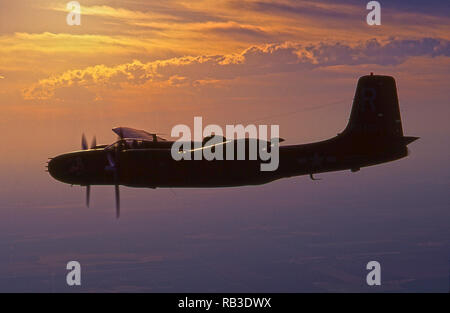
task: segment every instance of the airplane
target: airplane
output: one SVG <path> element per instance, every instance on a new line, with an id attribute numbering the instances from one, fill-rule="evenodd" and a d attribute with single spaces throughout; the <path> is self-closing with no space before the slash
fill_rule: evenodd
<path id="1" fill-rule="evenodd" d="M 186 160 L 175 161 L 171 154 L 171 148 L 174 141 L 168 141 L 156 134 L 127 127 L 119 127 L 112 129 L 119 137 L 116 142 L 110 145 L 97 145 L 95 138 L 89 148 L 83 133 L 82 140 L 82 150 L 63 154 L 50 159 L 48 163 L 48 171 L 53 178 L 64 183 L 86 187 L 86 205 L 89 206 L 90 196 L 90 186 L 95 185 L 115 185 L 116 217 L 120 217 L 120 201 L 119 186 L 154 188 L 197 188 L 230 187 L 265 184 L 283 178 L 304 175 L 309 175 L 311 179 L 316 180 L 313 175 L 326 172 L 348 170 L 355 172 L 362 168 L 401 159 L 408 155 L 408 145 L 420 137 L 404 136 L 402 128 L 395 78 L 388 76 L 370 74 L 359 78 L 348 124 L 343 131 L 330 139 L 313 143 L 279 146 L 279 167 L 273 171 L 261 171 L 260 166 L 264 161 L 258 157 L 256 160 Z M 241 139 L 226 141 L 235 144 Z"/>

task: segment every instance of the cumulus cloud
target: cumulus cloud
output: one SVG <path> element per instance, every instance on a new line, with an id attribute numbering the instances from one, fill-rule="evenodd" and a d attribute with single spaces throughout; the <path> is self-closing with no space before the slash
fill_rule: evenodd
<path id="1" fill-rule="evenodd" d="M 110 67 L 103 65 L 98 65 L 82 69 L 72 70 L 39 81 L 23 91 L 24 99 L 48 99 L 53 97 L 58 89 L 70 87 L 120 88 L 127 84 L 132 85 L 139 85 L 155 82 L 165 82 L 167 86 L 191 85 L 195 87 L 205 85 L 205 82 L 212 82 L 246 76 L 298 71 L 322 67 L 338 65 L 356 65 L 363 64 L 396 65 L 411 57 L 420 56 L 434 57 L 439 56 L 450 56 L 450 45 L 448 40 L 430 38 L 424 38 L 415 40 L 391 39 L 383 42 L 373 39 L 354 45 L 337 42 L 332 44 L 328 43 L 306 44 L 291 42 L 253 46 L 237 54 L 219 55 L 189 56 L 143 63 L 137 60 L 128 63 Z"/>
<path id="2" fill-rule="evenodd" d="M 369 40 L 363 43 L 353 47 L 337 43 L 333 45 L 321 43 L 315 46 L 306 47 L 306 50 L 313 55 L 317 63 L 324 65 L 338 65 L 343 64 L 348 65 L 365 64 L 396 65 L 404 62 L 407 58 L 417 56 L 427 56 L 431 57 L 442 56 L 450 56 L 450 42 L 446 40 L 431 38 L 424 38 L 419 40 L 396 40 L 392 39 L 382 43 L 375 39 Z"/>

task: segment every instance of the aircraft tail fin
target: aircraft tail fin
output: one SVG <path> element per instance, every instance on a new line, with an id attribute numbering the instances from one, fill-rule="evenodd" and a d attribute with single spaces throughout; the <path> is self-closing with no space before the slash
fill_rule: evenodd
<path id="1" fill-rule="evenodd" d="M 403 133 L 396 85 L 394 78 L 390 76 L 373 75 L 371 72 L 371 75 L 361 77 L 358 82 L 349 122 L 343 134 L 354 136 L 359 136 L 375 135 L 381 137 L 385 137 L 390 139 L 403 137 Z"/>

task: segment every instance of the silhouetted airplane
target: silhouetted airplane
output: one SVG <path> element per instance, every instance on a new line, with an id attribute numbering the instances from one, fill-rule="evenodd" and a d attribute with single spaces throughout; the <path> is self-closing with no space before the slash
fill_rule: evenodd
<path id="1" fill-rule="evenodd" d="M 279 168 L 274 171 L 260 171 L 262 161 L 259 157 L 255 160 L 187 160 L 175 161 L 170 154 L 173 141 L 167 141 L 156 135 L 144 131 L 121 127 L 113 129 L 121 138 L 112 145 L 96 145 L 95 138 L 89 149 L 83 134 L 82 141 L 82 150 L 61 155 L 51 159 L 48 164 L 48 170 L 55 179 L 68 184 L 87 186 L 86 203 L 89 207 L 90 185 L 115 185 L 116 201 L 116 217 L 120 215 L 119 185 L 153 188 L 164 187 L 226 187 L 264 184 L 282 178 L 308 174 L 314 180 L 313 174 L 332 171 L 348 170 L 357 171 L 364 167 L 400 159 L 408 155 L 407 145 L 419 138 L 403 136 L 396 86 L 394 77 L 374 75 L 359 78 L 348 125 L 340 134 L 328 140 L 307 144 L 283 146 L 279 147 Z M 237 140 L 233 140 L 230 144 L 237 144 Z"/>

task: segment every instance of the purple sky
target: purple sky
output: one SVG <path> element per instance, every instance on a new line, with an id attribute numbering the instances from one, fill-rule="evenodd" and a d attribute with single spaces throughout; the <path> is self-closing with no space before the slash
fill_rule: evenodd
<path id="1" fill-rule="evenodd" d="M 84 10 L 80 28 L 65 25 L 65 1 L 21 1 L 0 3 L 0 130 L 3 140 L 0 150 L 0 291 L 100 291 L 211 292 L 432 291 L 449 292 L 450 215 L 449 210 L 449 110 L 450 28 L 448 6 L 440 1 L 391 1 L 382 6 L 382 26 L 375 28 L 365 25 L 365 1 L 218 1 L 214 6 L 202 1 L 143 1 L 80 1 Z M 405 135 L 422 137 L 409 146 L 412 155 L 405 159 L 352 173 L 348 171 L 318 175 L 324 180 L 312 182 L 308 177 L 287 178 L 264 186 L 221 189 L 142 189 L 122 188 L 122 215 L 119 221 L 114 218 L 114 187 L 92 187 L 91 208 L 84 208 L 84 188 L 67 186 L 52 179 L 44 170 L 47 158 L 79 148 L 82 133 L 104 144 L 116 139 L 110 128 L 126 126 L 167 133 L 178 123 L 192 125 L 194 116 L 204 116 L 204 122 L 219 125 L 242 123 L 264 118 L 257 123 L 280 124 L 280 134 L 288 144 L 317 141 L 333 136 L 346 126 L 358 77 L 372 72 L 396 77 Z M 82 265 L 82 287 L 76 290 L 65 285 L 66 262 L 77 259 Z M 382 265 L 382 286 L 374 288 L 366 286 L 366 264 L 374 259 Z"/>

